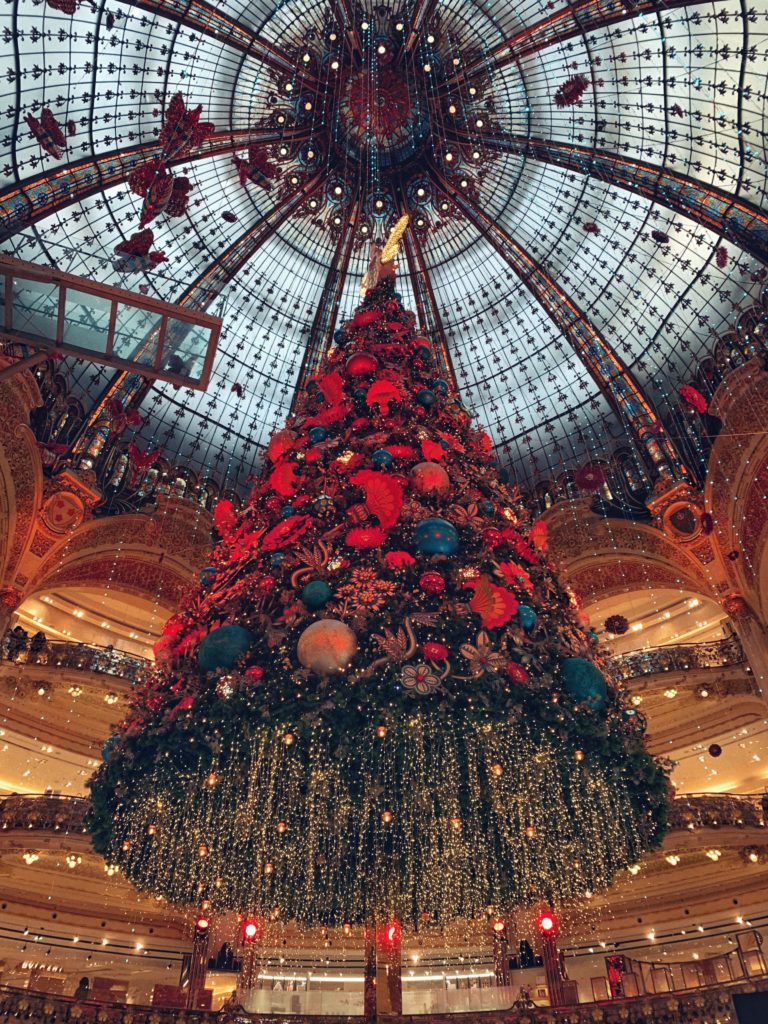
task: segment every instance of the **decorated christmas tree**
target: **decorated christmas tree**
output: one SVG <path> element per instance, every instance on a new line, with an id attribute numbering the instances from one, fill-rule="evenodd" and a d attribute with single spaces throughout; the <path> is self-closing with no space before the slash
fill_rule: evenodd
<path id="1" fill-rule="evenodd" d="M 488 434 L 477 428 L 449 382 L 437 373 L 433 345 L 415 331 L 415 317 L 402 307 L 389 263 L 380 263 L 357 313 L 336 332 L 335 346 L 297 401 L 295 412 L 269 443 L 263 472 L 241 510 L 222 500 L 214 512 L 219 541 L 195 592 L 164 628 L 154 673 L 136 685 L 129 716 L 104 749 L 105 761 L 92 780 L 90 826 L 95 846 L 139 888 L 184 903 L 318 924 L 367 923 L 394 914 L 410 928 L 519 906 L 574 901 L 603 887 L 664 836 L 666 775 L 645 749 L 642 720 L 602 671 L 596 640 L 547 559 L 546 529 L 530 519 L 498 466 Z"/>

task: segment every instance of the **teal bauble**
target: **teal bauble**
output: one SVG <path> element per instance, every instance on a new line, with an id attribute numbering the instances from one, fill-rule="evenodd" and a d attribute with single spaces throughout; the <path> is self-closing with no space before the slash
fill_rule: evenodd
<path id="1" fill-rule="evenodd" d="M 423 361 L 429 361 L 431 358 L 431 350 L 428 344 L 420 344 L 415 346 L 413 351 L 414 357 Z"/>
<path id="2" fill-rule="evenodd" d="M 449 556 L 456 554 L 459 548 L 459 541 L 458 530 L 449 522 L 439 517 L 432 517 L 418 522 L 414 532 L 416 545 L 420 552 L 426 554 L 437 554 Z"/>
<path id="3" fill-rule="evenodd" d="M 598 668 L 591 662 L 585 659 L 577 657 L 565 658 L 561 663 L 560 669 L 566 691 L 579 703 L 583 703 L 593 710 L 600 710 L 605 706 L 608 690 L 606 680 Z"/>
<path id="4" fill-rule="evenodd" d="M 426 408 L 428 408 L 432 406 L 436 400 L 436 396 L 434 392 L 426 387 L 418 391 L 416 398 L 417 403 Z"/>
<path id="5" fill-rule="evenodd" d="M 216 575 L 216 567 L 208 566 L 200 570 L 199 575 L 199 579 L 200 583 L 203 587 L 207 587 L 211 585 L 215 579 Z"/>
<path id="6" fill-rule="evenodd" d="M 371 459 L 375 467 L 381 469 L 388 469 L 392 466 L 394 459 L 393 455 L 386 449 L 378 449 L 372 453 Z"/>
<path id="7" fill-rule="evenodd" d="M 241 655 L 248 651 L 253 641 L 253 636 L 249 630 L 239 624 L 230 624 L 213 629 L 202 641 L 198 649 L 198 662 L 202 670 L 208 672 L 221 668 L 230 669 L 234 667 Z"/>
<path id="8" fill-rule="evenodd" d="M 535 627 L 537 620 L 537 615 L 533 608 L 522 604 L 518 606 L 517 613 L 518 620 L 523 629 L 527 632 L 531 631 Z"/>
<path id="9" fill-rule="evenodd" d="M 443 379 L 439 378 L 432 381 L 430 385 L 431 389 L 436 393 L 442 395 L 446 395 L 448 392 L 448 382 Z"/>
<path id="10" fill-rule="evenodd" d="M 353 399 L 357 402 L 364 402 L 367 396 L 368 388 L 363 386 L 353 389 Z"/>
<path id="11" fill-rule="evenodd" d="M 323 580 L 312 580 L 303 587 L 301 594 L 301 598 L 306 607 L 311 610 L 317 610 L 323 607 L 332 596 L 332 591 L 329 585 Z"/>
<path id="12" fill-rule="evenodd" d="M 318 444 L 325 440 L 328 436 L 327 428 L 321 425 L 311 427 L 308 434 L 309 440 L 312 444 Z"/>
<path id="13" fill-rule="evenodd" d="M 270 565 L 273 567 L 277 567 L 281 566 L 285 559 L 285 553 L 281 551 L 273 551 L 270 556 Z"/>
<path id="14" fill-rule="evenodd" d="M 294 515 L 295 510 L 293 506 L 287 505 L 282 507 L 280 511 L 281 518 L 285 519 L 289 518 Z"/>
<path id="15" fill-rule="evenodd" d="M 113 747 L 120 737 L 117 735 L 111 735 L 104 743 L 101 749 L 101 756 L 104 761 L 108 760 Z"/>

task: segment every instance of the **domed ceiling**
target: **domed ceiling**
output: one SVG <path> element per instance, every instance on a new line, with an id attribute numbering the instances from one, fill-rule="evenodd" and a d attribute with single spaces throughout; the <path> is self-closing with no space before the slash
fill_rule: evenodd
<path id="1" fill-rule="evenodd" d="M 546 478 L 611 453 L 644 419 L 664 418 L 715 342 L 761 297 L 768 240 L 765 189 L 766 12 L 729 0 L 690 3 L 598 0 L 563 5 L 562 0 L 416 0 L 401 6 L 352 5 L 352 1 L 174 0 L 14 0 L 6 16 L 2 120 L 4 249 L 19 257 L 222 315 L 224 326 L 212 382 L 205 394 L 158 384 L 144 397 L 138 442 L 229 486 L 242 484 L 338 321 L 353 310 L 373 239 L 381 239 L 405 209 L 413 216 L 399 268 L 400 289 L 434 339 L 442 338 L 462 392 L 520 481 Z M 102 394 L 115 373 L 83 363 L 67 367 L 76 393 Z M 114 250 L 142 228 L 153 231 L 151 251 L 165 254 L 165 262 L 120 259 Z"/>

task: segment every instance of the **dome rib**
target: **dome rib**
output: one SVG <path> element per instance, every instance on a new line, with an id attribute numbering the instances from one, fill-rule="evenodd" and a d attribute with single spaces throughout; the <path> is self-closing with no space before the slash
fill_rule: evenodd
<path id="1" fill-rule="evenodd" d="M 688 176 L 674 172 L 662 165 L 655 165 L 600 149 L 543 139 L 534 139 L 523 136 L 486 135 L 482 139 L 482 145 L 500 152 L 519 155 L 597 178 L 630 192 L 639 194 L 719 234 L 725 235 L 745 251 L 764 263 L 768 262 L 768 215 L 749 201 L 712 186 L 708 187 Z M 451 136 L 459 143 L 476 144 L 478 140 L 457 130 L 451 130 Z"/>
<path id="2" fill-rule="evenodd" d="M 616 413 L 633 436 L 639 448 L 646 451 L 654 463 L 663 462 L 667 473 L 682 480 L 689 475 L 680 455 L 664 432 L 663 427 L 642 389 L 624 363 L 575 302 L 535 259 L 496 222 L 464 195 L 455 191 L 438 171 L 432 167 L 432 177 L 436 184 L 480 234 L 498 253 L 525 286 L 553 322 L 561 331 Z M 663 450 L 662 460 L 653 457 L 653 449 Z"/>

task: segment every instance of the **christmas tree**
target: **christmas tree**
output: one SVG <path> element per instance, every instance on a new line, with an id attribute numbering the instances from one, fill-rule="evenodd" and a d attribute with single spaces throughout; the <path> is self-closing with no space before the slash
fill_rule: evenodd
<path id="1" fill-rule="evenodd" d="M 415 316 L 402 307 L 389 263 L 380 263 L 358 311 L 336 333 L 335 346 L 299 398 L 286 426 L 269 443 L 262 474 L 241 510 L 222 500 L 214 511 L 219 544 L 186 606 L 166 624 L 152 675 L 135 687 L 129 716 L 104 748 L 104 763 L 91 781 L 93 845 L 141 889 L 184 903 L 324 925 L 372 922 L 393 914 L 411 928 L 526 905 L 575 901 L 609 884 L 616 873 L 661 842 L 665 825 L 667 777 L 645 749 L 642 720 L 602 671 L 596 640 L 579 616 L 577 599 L 560 583 L 547 557 L 544 524 L 533 523 L 497 465 L 488 434 L 477 428 L 451 385 L 437 373 L 431 342 L 415 332 Z"/>

